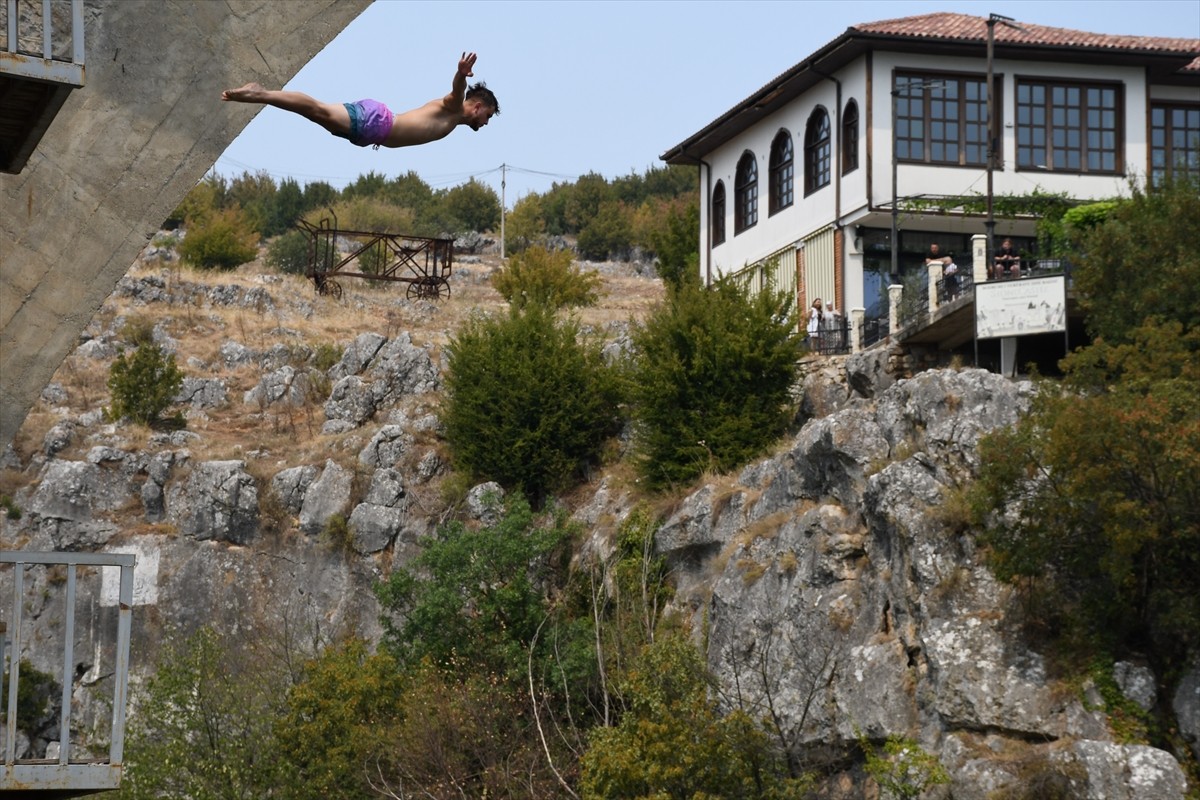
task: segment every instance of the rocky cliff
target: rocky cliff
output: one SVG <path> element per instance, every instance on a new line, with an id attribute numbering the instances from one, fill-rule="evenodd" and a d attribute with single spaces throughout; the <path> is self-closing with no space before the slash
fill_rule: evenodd
<path id="1" fill-rule="evenodd" d="M 137 552 L 133 670 L 143 672 L 163 638 L 210 622 L 233 638 L 269 629 L 282 637 L 320 643 L 339 631 L 380 634 L 372 583 L 412 555 L 419 536 L 434 530 L 448 512 L 438 485 L 446 477 L 446 456 L 436 433 L 441 345 L 462 308 L 496 306 L 485 262 L 459 270 L 458 310 L 366 291 L 349 293 L 340 312 L 295 280 L 248 274 L 209 286 L 186 274 L 148 269 L 127 276 L 49 388 L 4 461 L 3 487 L 21 513 L 0 523 L 3 548 Z M 1027 406 L 1034 387 L 979 370 L 935 370 L 900 379 L 888 372 L 886 352 L 808 363 L 798 430 L 769 457 L 706 483 L 677 501 L 654 537 L 678 584 L 674 612 L 688 619 L 726 693 L 722 700 L 771 720 L 775 735 L 796 760 L 831 771 L 828 797 L 859 797 L 866 790 L 853 743 L 901 733 L 937 755 L 952 775 L 951 793 L 960 800 L 1031 796 L 1159 800 L 1186 796 L 1186 776 L 1171 753 L 1119 740 L 1094 685 L 1059 679 L 1023 629 L 1019 597 L 989 573 L 962 509 L 961 491 L 978 467 L 975 445 L 987 431 L 1013 423 Z M 125 324 L 138 313 L 155 318 L 155 338 L 174 351 L 190 376 L 177 400 L 188 409 L 188 429 L 147 435 L 103 421 L 97 377 L 116 353 Z M 590 532 L 585 546 L 607 549 L 613 527 L 637 502 L 636 488 L 612 475 L 600 475 L 575 497 L 575 515 Z M 1123 692 L 1144 707 L 1170 703 L 1193 749 L 1200 731 L 1200 670 L 1194 669 L 1172 697 L 1158 697 L 1159 680 L 1140 664 L 1117 666 Z M 48 574 L 27 585 L 26 602 L 35 644 L 61 637 L 62 585 Z M 104 681 L 87 655 L 111 649 L 101 626 L 77 626 L 77 702 L 86 706 Z M 642 312 L 657 295 L 656 280 L 615 269 L 605 276 L 625 318 Z M 97 617 L 111 613 L 97 575 L 83 575 L 79 591 Z M 26 657 L 48 672 L 59 650 L 31 646 Z M 49 721 L 41 736 L 21 744 L 28 752 L 42 751 L 55 732 Z M 619 336 L 624 324 L 611 313 L 589 323 Z M 316 356 L 335 337 L 341 357 L 324 367 Z M 378 320 L 383 333 L 361 332 L 362 320 Z M 339 320 L 315 332 L 312 320 Z"/>

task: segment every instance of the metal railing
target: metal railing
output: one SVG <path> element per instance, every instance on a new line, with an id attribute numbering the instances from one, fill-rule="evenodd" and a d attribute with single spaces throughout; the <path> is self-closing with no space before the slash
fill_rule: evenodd
<path id="1" fill-rule="evenodd" d="M 839 314 L 830 321 L 824 321 L 816 332 L 809 334 L 808 345 L 811 353 L 823 355 L 836 355 L 849 353 L 851 348 L 850 335 L 850 322 L 848 318 Z"/>
<path id="2" fill-rule="evenodd" d="M 119 788 L 123 767 L 123 754 L 128 685 L 130 640 L 135 556 L 131 554 L 70 553 L 62 552 L 0 552 L 0 569 L 11 565 L 12 603 L 0 625 L 0 669 L 6 677 L 7 688 L 3 770 L 0 774 L 0 791 L 25 791 L 89 792 Z M 77 574 L 80 568 L 119 568 L 115 649 L 112 677 L 113 687 L 108 758 L 71 758 L 72 689 L 76 674 L 74 647 Z M 26 641 L 23 616 L 25 605 L 25 575 L 27 567 L 38 567 L 56 571 L 52 581 L 65 583 L 65 612 L 62 619 L 61 702 L 58 758 L 19 758 L 17 753 L 18 707 L 23 649 L 41 642 L 32 636 Z"/>
<path id="3" fill-rule="evenodd" d="M 68 18 L 62 1 L 43 0 L 39 3 L 29 0 L 3 0 L 6 14 L 6 29 L 0 56 L 0 73 L 18 77 L 83 87 L 85 61 L 83 0 L 70 0 L 70 13 Z M 55 27 L 56 19 L 69 28 L 69 38 Z M 40 37 L 36 34 L 40 24 Z"/>
<path id="4" fill-rule="evenodd" d="M 885 316 L 880 318 L 865 318 L 862 323 L 861 328 L 861 347 L 865 349 L 885 339 L 889 336 L 890 330 L 889 319 Z"/>
<path id="5" fill-rule="evenodd" d="M 948 303 L 967 295 L 972 289 L 974 285 L 974 277 L 972 269 L 960 269 L 955 274 L 944 277 L 937 281 L 936 288 L 939 305 Z"/>

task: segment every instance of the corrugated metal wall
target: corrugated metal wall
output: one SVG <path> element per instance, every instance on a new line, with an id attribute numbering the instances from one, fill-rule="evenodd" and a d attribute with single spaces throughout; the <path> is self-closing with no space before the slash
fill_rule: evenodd
<path id="1" fill-rule="evenodd" d="M 837 297 L 835 279 L 835 230 L 831 225 L 803 239 L 803 284 L 807 307 L 816 298 L 836 302 Z"/>

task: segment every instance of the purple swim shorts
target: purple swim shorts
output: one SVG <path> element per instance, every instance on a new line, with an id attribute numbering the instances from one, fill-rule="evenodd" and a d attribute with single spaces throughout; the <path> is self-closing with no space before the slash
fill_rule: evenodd
<path id="1" fill-rule="evenodd" d="M 350 118 L 350 134 L 346 137 L 354 144 L 360 146 L 380 145 L 385 141 L 391 130 L 393 121 L 393 114 L 384 103 L 373 100 L 366 99 L 351 103 L 344 103 Z"/>

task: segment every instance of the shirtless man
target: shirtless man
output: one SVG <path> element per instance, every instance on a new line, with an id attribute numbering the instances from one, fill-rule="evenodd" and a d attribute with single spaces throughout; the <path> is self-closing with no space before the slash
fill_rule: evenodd
<path id="1" fill-rule="evenodd" d="M 494 94 L 481 81 L 468 89 L 467 78 L 473 76 L 473 67 L 477 57 L 475 53 L 462 53 L 449 95 L 405 112 L 394 115 L 383 103 L 369 99 L 347 104 L 323 103 L 300 91 L 268 90 L 256 83 L 223 92 L 222 99 L 226 101 L 265 104 L 296 113 L 320 125 L 334 135 L 345 138 L 359 146 L 403 147 L 427 143 L 443 138 L 459 125 L 467 125 L 477 131 L 488 124 L 491 117 L 499 113 L 499 106 Z"/>

